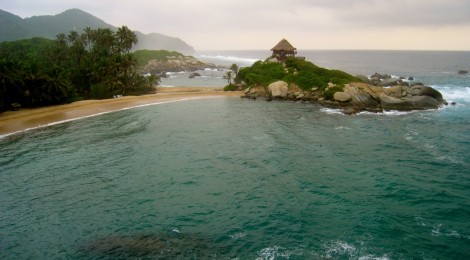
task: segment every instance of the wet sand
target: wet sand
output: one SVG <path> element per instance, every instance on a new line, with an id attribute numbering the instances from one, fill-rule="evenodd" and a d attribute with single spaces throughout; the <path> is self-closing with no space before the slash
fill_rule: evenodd
<path id="1" fill-rule="evenodd" d="M 30 109 L 21 109 L 18 111 L 8 111 L 0 114 L 0 136 L 8 135 L 13 133 L 54 123 L 109 112 L 120 110 L 133 107 L 156 103 L 167 102 L 190 99 L 201 98 L 226 97 L 232 96 L 234 97 L 241 96 L 242 92 L 225 92 L 220 89 L 205 87 L 166 87 L 164 88 L 158 88 L 156 94 L 152 94 L 140 96 L 127 96 L 113 99 L 97 100 L 86 100 L 75 102 L 69 104 Z"/>

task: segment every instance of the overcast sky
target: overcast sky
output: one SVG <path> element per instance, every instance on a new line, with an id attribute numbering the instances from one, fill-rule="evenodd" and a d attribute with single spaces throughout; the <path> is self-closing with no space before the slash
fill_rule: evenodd
<path id="1" fill-rule="evenodd" d="M 79 8 L 115 26 L 125 25 L 132 29 L 147 33 L 156 32 L 180 38 L 198 50 L 271 49 L 281 38 L 287 38 L 297 49 L 373 49 L 444 50 L 470 50 L 470 0 L 0 0 L 0 9 L 16 14 L 24 18 L 36 15 L 54 15 L 72 8 Z"/>

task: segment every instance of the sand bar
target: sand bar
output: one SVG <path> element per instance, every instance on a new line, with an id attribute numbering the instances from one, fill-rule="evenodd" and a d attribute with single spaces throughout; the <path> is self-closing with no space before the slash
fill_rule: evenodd
<path id="1" fill-rule="evenodd" d="M 114 99 L 96 100 L 86 100 L 75 102 L 69 104 L 30 109 L 21 109 L 18 111 L 7 111 L 0 114 L 0 136 L 5 136 L 17 132 L 67 120 L 71 120 L 83 117 L 139 106 L 156 103 L 189 99 L 196 98 L 203 98 L 237 96 L 241 96 L 242 92 L 225 92 L 220 89 L 205 87 L 167 87 L 163 88 L 158 88 L 157 93 L 140 96 L 126 96 Z"/>

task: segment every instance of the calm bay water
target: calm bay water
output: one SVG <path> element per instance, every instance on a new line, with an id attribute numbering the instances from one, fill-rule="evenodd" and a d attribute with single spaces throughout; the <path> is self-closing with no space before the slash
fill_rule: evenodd
<path id="1" fill-rule="evenodd" d="M 469 76 L 456 75 L 455 67 L 445 71 L 436 70 L 440 77 L 426 67 L 427 61 L 412 74 L 426 83 L 439 89 L 447 99 L 458 103 L 439 110 L 408 113 L 364 114 L 345 116 L 312 104 L 254 101 L 232 98 L 214 98 L 162 104 L 126 110 L 37 129 L 4 138 L 0 142 L 0 259 L 124 259 L 128 258 L 255 259 L 466 259 L 470 257 L 470 113 Z M 391 66 L 378 72 L 399 74 Z"/>

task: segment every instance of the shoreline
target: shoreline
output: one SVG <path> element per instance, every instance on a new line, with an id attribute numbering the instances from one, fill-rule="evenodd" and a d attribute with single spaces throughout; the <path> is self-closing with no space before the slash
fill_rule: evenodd
<path id="1" fill-rule="evenodd" d="M 227 97 L 241 96 L 242 92 L 225 92 L 219 88 L 203 87 L 157 87 L 157 94 L 151 94 L 140 96 L 126 96 L 112 99 L 94 100 L 83 100 L 67 104 L 50 106 L 38 108 L 26 108 L 15 111 L 7 111 L 0 114 L 0 139 L 16 133 L 56 124 L 117 111 L 150 105 L 204 98 Z"/>

